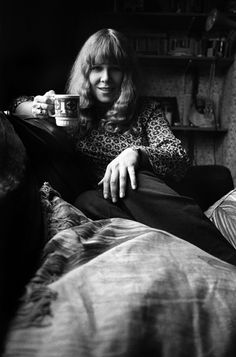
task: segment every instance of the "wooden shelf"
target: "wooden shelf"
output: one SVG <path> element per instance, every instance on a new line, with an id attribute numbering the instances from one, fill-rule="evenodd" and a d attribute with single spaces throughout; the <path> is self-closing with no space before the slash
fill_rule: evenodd
<path id="1" fill-rule="evenodd" d="M 117 23 L 122 23 L 123 26 L 125 22 L 127 25 L 134 24 L 144 27 L 159 29 L 165 29 L 168 22 L 168 29 L 173 29 L 179 31 L 183 30 L 188 31 L 193 31 L 200 30 L 204 31 L 205 25 L 205 21 L 208 14 L 198 13 L 180 13 L 180 14 L 168 12 L 135 12 L 131 13 L 125 12 L 115 12 L 110 16 L 115 16 Z"/>
<path id="2" fill-rule="evenodd" d="M 172 13 L 160 12 L 162 13 L 154 12 L 119 12 L 121 11 L 113 12 L 108 11 L 106 12 L 102 11 L 96 14 L 100 16 L 93 17 L 93 21 L 100 24 L 104 23 L 106 26 L 111 25 L 118 30 L 123 30 L 123 33 L 125 28 L 131 28 L 129 29 L 139 28 L 158 31 L 164 31 L 168 26 L 168 30 L 198 32 L 205 31 L 205 21 L 208 14 L 198 13 L 184 13 L 180 14 Z M 83 15 L 90 17 L 89 10 L 87 13 L 83 13 Z"/>
<path id="3" fill-rule="evenodd" d="M 186 132 L 199 132 L 216 133 L 227 133 L 228 129 L 226 128 L 219 128 L 207 127 L 203 127 L 185 126 L 171 126 L 171 128 L 173 131 Z"/>
<path id="4" fill-rule="evenodd" d="M 169 55 L 161 56 L 145 54 L 137 54 L 138 58 L 141 62 L 145 62 L 146 61 L 149 63 L 168 64 L 182 65 L 194 66 L 196 65 L 207 66 L 214 62 L 216 63 L 218 67 L 222 68 L 226 68 L 230 66 L 234 61 L 234 58 L 230 57 L 216 57 L 207 57 L 185 56 L 171 56 Z"/>
<path id="5" fill-rule="evenodd" d="M 198 13 L 188 12 L 184 13 L 164 12 L 129 12 L 115 11 L 113 12 L 107 12 L 106 15 L 110 17 L 115 18 L 120 22 L 130 24 L 135 22 L 139 27 L 147 25 L 149 29 L 151 28 L 166 29 L 168 22 L 168 29 L 173 29 L 179 31 L 185 30 L 186 31 L 196 31 L 205 32 L 205 25 L 206 19 L 209 13 Z M 225 15 L 233 21 L 236 21 L 236 14 L 229 13 Z M 220 24 L 216 28 L 221 31 L 226 30 L 226 28 Z"/>

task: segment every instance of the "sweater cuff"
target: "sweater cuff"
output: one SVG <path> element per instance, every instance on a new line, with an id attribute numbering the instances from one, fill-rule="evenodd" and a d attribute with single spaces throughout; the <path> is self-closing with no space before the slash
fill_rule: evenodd
<path id="1" fill-rule="evenodd" d="M 12 102 L 9 107 L 9 110 L 11 114 L 14 114 L 16 110 L 16 109 L 20 104 L 25 102 L 32 101 L 34 100 L 34 96 L 28 96 L 25 95 L 18 97 L 12 101 Z"/>
<path id="2" fill-rule="evenodd" d="M 139 158 L 138 167 L 139 169 L 143 169 L 153 171 L 152 166 L 149 159 L 148 154 L 145 149 L 145 148 L 138 146 L 133 146 L 130 148 L 138 152 Z"/>

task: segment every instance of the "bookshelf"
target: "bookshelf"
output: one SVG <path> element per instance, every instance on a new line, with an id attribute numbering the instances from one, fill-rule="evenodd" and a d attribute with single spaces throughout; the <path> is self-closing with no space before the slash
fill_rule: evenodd
<path id="1" fill-rule="evenodd" d="M 137 56 L 140 62 L 144 64 L 157 63 L 155 64 L 161 65 L 180 66 L 185 67 L 189 66 L 194 68 L 195 66 L 208 67 L 213 62 L 217 63 L 217 67 L 222 69 L 226 69 L 232 64 L 234 60 L 233 56 L 223 58 L 209 57 L 205 57 L 185 56 L 181 56 L 159 55 L 141 54 L 137 54 Z"/>
<path id="2" fill-rule="evenodd" d="M 144 66 L 161 67 L 163 71 L 174 68 L 181 72 L 181 67 L 184 77 L 187 72 L 192 76 L 193 86 L 200 71 L 205 73 L 206 78 L 211 71 L 214 71 L 213 78 L 215 75 L 216 71 L 221 71 L 222 79 L 234 61 L 234 52 L 229 37 L 229 29 L 218 28 L 212 32 L 206 32 L 205 27 L 206 19 L 214 6 L 225 6 L 225 1 L 199 0 L 180 1 L 168 0 L 162 1 L 134 0 L 114 0 L 113 6 L 114 26 L 123 31 L 130 39 L 131 43 L 137 54 L 140 63 Z M 173 126 L 174 131 L 190 135 L 191 132 L 208 133 L 216 132 L 218 134 L 225 134 L 227 130 L 221 127 L 220 115 L 218 111 L 217 116 L 209 128 L 193 126 L 190 119 L 188 126 L 185 119 L 181 116 L 179 126 Z M 181 115 L 186 117 L 186 107 Z M 236 15 L 230 14 L 231 18 L 236 17 Z M 207 79 L 205 86 L 208 86 Z"/>
<path id="3" fill-rule="evenodd" d="M 229 44 L 225 35 L 220 35 L 218 34 L 213 36 L 205 35 L 192 35 L 188 34 L 186 35 L 184 31 L 168 30 L 168 32 L 154 33 L 144 33 L 129 34 L 130 40 L 135 50 L 138 55 L 145 55 L 168 56 L 174 58 L 185 57 L 205 59 L 207 60 L 217 58 L 218 60 L 231 58 L 231 51 Z"/>
<path id="4" fill-rule="evenodd" d="M 145 78 L 149 78 L 150 83 L 144 94 L 160 96 L 176 97 L 178 105 L 180 122 L 176 123 L 171 122 L 171 129 L 189 150 L 193 162 L 197 163 L 220 162 L 224 160 L 222 152 L 223 143 L 227 141 L 228 132 L 227 123 L 221 116 L 224 99 L 224 81 L 234 64 L 234 49 L 229 30 L 219 26 L 213 31 L 207 32 L 205 28 L 206 20 L 211 10 L 216 7 L 221 11 L 226 12 L 231 19 L 236 21 L 236 13 L 231 12 L 227 7 L 228 1 L 198 0 L 179 1 L 171 0 L 129 0 L 114 0 L 113 14 L 111 16 L 114 27 L 123 32 L 128 36 L 137 54 L 139 62 L 144 70 Z M 208 96 L 211 89 L 214 95 L 212 98 L 215 118 L 209 126 L 202 125 L 202 119 L 195 125 L 196 121 L 192 120 L 192 112 L 187 98 L 191 97 L 192 105 L 194 96 Z M 225 110 L 223 115 L 225 119 Z"/>

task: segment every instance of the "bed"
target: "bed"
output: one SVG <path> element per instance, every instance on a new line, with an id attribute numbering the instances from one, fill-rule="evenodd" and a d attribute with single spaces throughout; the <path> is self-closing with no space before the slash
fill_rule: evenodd
<path id="1" fill-rule="evenodd" d="M 51 182 L 45 181 L 40 188 L 39 192 L 46 237 L 39 258 L 37 268 L 25 285 L 23 293 L 19 296 L 17 308 L 11 320 L 4 340 L 3 357 L 127 357 L 157 357 L 184 357 L 197 356 L 232 357 L 236 355 L 236 300 L 235 295 L 236 267 L 210 255 L 199 248 L 165 231 L 157 230 L 131 220 L 116 218 L 93 221 L 72 205 Z"/>

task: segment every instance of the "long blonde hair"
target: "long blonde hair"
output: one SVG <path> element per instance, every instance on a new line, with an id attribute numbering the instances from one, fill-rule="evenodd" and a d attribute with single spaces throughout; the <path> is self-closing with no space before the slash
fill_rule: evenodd
<path id="1" fill-rule="evenodd" d="M 89 37 L 79 52 L 72 68 L 70 74 L 67 84 L 67 93 L 76 94 L 80 95 L 81 116 L 84 123 L 88 122 L 93 125 L 93 117 L 94 99 L 91 93 L 89 79 L 89 75 L 92 67 L 95 63 L 96 59 L 103 60 L 107 60 L 119 65 L 123 73 L 123 79 L 119 96 L 108 111 L 102 121 L 106 130 L 118 132 L 125 130 L 130 127 L 134 120 L 134 113 L 137 97 L 138 88 L 137 87 L 138 69 L 136 57 L 128 39 L 121 33 L 113 29 L 107 29 L 106 28 L 98 31 Z"/>

